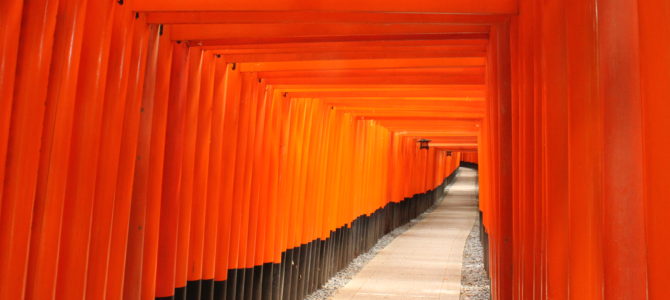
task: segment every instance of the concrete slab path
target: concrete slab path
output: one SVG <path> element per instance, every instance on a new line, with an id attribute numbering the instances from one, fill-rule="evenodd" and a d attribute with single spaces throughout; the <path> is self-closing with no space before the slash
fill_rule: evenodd
<path id="1" fill-rule="evenodd" d="M 460 168 L 455 180 L 449 187 L 444 200 L 440 203 L 420 221 L 394 240 L 374 258 L 346 285 L 340 289 L 332 299 L 336 300 L 391 299 L 403 300 L 450 299 L 459 299 L 461 287 L 461 272 L 464 244 L 478 215 L 476 206 L 477 184 L 477 174 L 475 170 L 467 168 Z"/>

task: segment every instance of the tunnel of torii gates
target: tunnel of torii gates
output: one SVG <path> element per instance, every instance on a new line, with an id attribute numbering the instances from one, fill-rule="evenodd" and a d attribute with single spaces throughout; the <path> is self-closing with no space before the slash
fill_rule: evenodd
<path id="1" fill-rule="evenodd" d="M 345 0 L 297 1 L 272 0 L 1 0 L 0 7 L 0 299 L 249 299 L 300 300 L 386 233 L 416 216 L 436 201 L 460 164 L 479 167 L 480 208 L 488 237 L 488 257 L 493 299 L 670 299 L 670 182 L 670 0 L 421 0 L 405 1 Z M 428 149 L 422 149 L 420 139 L 429 139 Z"/>

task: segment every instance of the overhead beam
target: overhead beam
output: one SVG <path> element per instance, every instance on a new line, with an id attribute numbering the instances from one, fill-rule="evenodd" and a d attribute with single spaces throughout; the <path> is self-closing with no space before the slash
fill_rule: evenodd
<path id="1" fill-rule="evenodd" d="M 480 90 L 458 89 L 421 89 L 420 87 L 412 89 L 400 89 L 378 90 L 353 90 L 349 91 L 333 90 L 325 90 L 321 89 L 317 90 L 291 90 L 286 96 L 298 98 L 319 98 L 323 99 L 330 98 L 367 98 L 386 99 L 391 98 L 412 100 L 410 99 L 432 99 L 453 100 L 462 99 L 483 100 L 485 96 L 485 92 Z"/>
<path id="2" fill-rule="evenodd" d="M 280 84 L 284 85 L 291 84 L 299 84 L 303 85 L 312 84 L 334 84 L 349 85 L 372 84 L 402 84 L 425 85 L 448 84 L 485 84 L 484 74 L 472 75 L 466 74 L 460 75 L 456 74 L 450 75 L 446 75 L 402 76 L 387 76 L 383 77 L 369 76 L 347 77 L 306 77 L 284 78 L 273 78 L 265 80 L 269 84 Z"/>
<path id="3" fill-rule="evenodd" d="M 320 49 L 315 49 L 311 51 L 265 53 L 231 54 L 222 54 L 224 61 L 241 63 L 248 62 L 265 62 L 286 61 L 309 60 L 334 60 L 357 59 L 389 59 L 426 58 L 453 57 L 486 57 L 486 49 L 477 49 L 471 46 L 470 48 L 454 49 L 440 49 L 420 48 L 400 49 L 388 48 L 368 51 L 355 49 L 347 51 L 336 51 Z"/>
<path id="4" fill-rule="evenodd" d="M 349 35 L 360 36 L 378 36 L 412 34 L 475 33 L 483 34 L 490 32 L 490 25 L 460 25 L 438 24 L 369 24 L 365 23 L 355 24 L 335 24 L 327 23 L 323 24 L 281 23 L 279 24 L 178 24 L 170 25 L 171 35 L 172 40 L 204 40 L 245 38 L 251 36 L 258 38 L 291 37 L 336 36 L 345 36 Z"/>
<path id="5" fill-rule="evenodd" d="M 406 112 L 402 113 L 396 112 L 382 112 L 366 111 L 364 112 L 350 112 L 353 116 L 362 118 L 367 119 L 382 119 L 385 117 L 403 117 L 409 119 L 436 118 L 434 119 L 443 118 L 441 119 L 459 118 L 470 118 L 472 119 L 483 118 L 483 113 L 475 113 L 453 112 L 442 112 L 438 115 L 432 112 L 419 111 L 417 112 Z"/>
<path id="6" fill-rule="evenodd" d="M 402 130 L 395 130 L 391 129 L 398 137 L 415 138 L 421 139 L 422 138 L 431 139 L 431 140 L 437 137 L 434 135 L 427 135 L 423 134 L 419 131 L 415 131 L 415 133 L 409 132 Z M 470 137 L 474 134 L 477 134 L 471 131 L 454 129 L 445 129 L 444 132 L 446 134 L 441 137 L 448 138 L 458 138 L 462 137 L 465 138 Z"/>
<path id="7" fill-rule="evenodd" d="M 348 11 L 377 12 L 415 12 L 475 14 L 517 14 L 517 1 L 513 0 L 448 0 L 379 1 L 375 0 L 331 0 L 309 1 L 261 0 L 252 1 L 246 0 L 229 0 L 225 1 L 215 0 L 136 0 L 128 3 L 134 11 Z"/>
<path id="8" fill-rule="evenodd" d="M 470 39 L 475 40 L 488 39 L 489 33 L 436 33 L 432 34 L 418 33 L 412 34 L 384 35 L 354 35 L 332 36 L 318 36 L 298 37 L 294 36 L 284 37 L 260 37 L 252 36 L 237 38 L 218 38 L 220 39 L 194 41 L 189 45 L 194 46 L 203 46 L 212 49 L 232 47 L 236 45 L 265 44 L 273 44 L 318 43 L 349 42 L 399 41 L 418 40 L 463 40 Z"/>
<path id="9" fill-rule="evenodd" d="M 327 69 L 331 70 L 350 69 L 374 69 L 397 68 L 420 68 L 453 67 L 485 66 L 486 59 L 482 57 L 446 57 L 444 58 L 429 58 L 407 59 L 369 59 L 347 60 L 322 60 L 278 62 L 241 63 L 239 67 L 242 72 L 252 72 L 292 70 L 322 70 Z"/>
<path id="10" fill-rule="evenodd" d="M 443 75 L 450 74 L 454 75 L 461 74 L 473 75 L 480 74 L 484 74 L 485 70 L 484 67 L 474 66 L 468 67 L 453 67 L 431 68 L 410 69 L 408 68 L 386 69 L 378 69 L 324 70 L 309 70 L 287 71 L 281 71 L 259 72 L 257 74 L 259 78 L 284 78 L 307 77 L 346 77 L 385 76 L 414 75 Z"/>
<path id="11" fill-rule="evenodd" d="M 459 143 L 476 144 L 477 142 L 477 136 L 447 136 L 441 137 L 425 136 L 422 138 L 430 139 L 432 144 L 433 143 Z"/>
<path id="12" fill-rule="evenodd" d="M 331 99 L 321 99 L 324 104 L 340 106 L 358 106 L 370 108 L 397 108 L 420 107 L 430 108 L 439 107 L 448 107 L 454 109 L 473 109 L 484 110 L 484 101 L 476 101 L 450 100 L 446 101 L 440 100 L 432 100 L 416 99 L 412 100 L 398 99 L 381 99 L 339 98 Z"/>
<path id="13" fill-rule="evenodd" d="M 446 148 L 453 147 L 460 147 L 475 148 L 477 147 L 477 143 L 433 143 L 431 140 L 431 142 L 429 145 L 432 147 L 442 147 Z"/>
<path id="14" fill-rule="evenodd" d="M 266 24 L 299 23 L 321 24 L 330 23 L 364 23 L 368 24 L 375 23 L 389 24 L 393 23 L 408 24 L 420 23 L 447 24 L 494 24 L 506 21 L 510 16 L 502 14 L 463 14 L 441 13 L 400 13 L 353 11 L 160 11 L 156 12 L 147 12 L 147 22 L 151 24 Z"/>
<path id="15" fill-rule="evenodd" d="M 326 50 L 330 51 L 347 50 L 354 48 L 359 49 L 374 49 L 394 47 L 427 47 L 470 46 L 478 46 L 486 49 L 488 42 L 488 38 L 455 38 L 451 35 L 427 35 L 415 34 L 413 35 L 406 35 L 407 39 L 368 40 L 364 41 L 353 40 L 349 41 L 291 42 L 279 43 L 220 45 L 204 46 L 203 48 L 207 50 L 216 50 L 217 53 L 225 54 L 242 53 L 249 53 L 255 50 L 257 52 L 277 52 L 273 49 L 300 49 L 304 51 L 321 51 Z"/>

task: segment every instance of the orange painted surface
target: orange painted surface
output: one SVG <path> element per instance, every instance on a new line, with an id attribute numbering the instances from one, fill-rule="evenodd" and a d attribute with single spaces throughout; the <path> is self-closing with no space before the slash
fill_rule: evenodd
<path id="1" fill-rule="evenodd" d="M 337 228 L 350 228 L 356 219 L 439 186 L 463 161 L 479 166 L 480 208 L 488 235 L 493 299 L 668 299 L 668 195 L 670 92 L 670 4 L 664 0 L 593 0 L 377 1 L 169 1 L 6 1 L 0 7 L 0 299 L 149 299 L 169 297 L 193 282 L 228 281 L 229 271 L 281 263 L 286 251 L 333 238 Z M 429 149 L 420 149 L 419 139 L 430 139 Z"/>

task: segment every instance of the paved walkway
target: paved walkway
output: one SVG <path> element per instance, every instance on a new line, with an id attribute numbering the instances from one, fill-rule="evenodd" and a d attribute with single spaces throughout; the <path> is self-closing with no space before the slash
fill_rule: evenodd
<path id="1" fill-rule="evenodd" d="M 394 240 L 364 267 L 346 286 L 342 287 L 332 299 L 336 300 L 387 299 L 409 300 L 444 299 L 459 299 L 462 261 L 465 242 L 477 216 L 476 200 L 475 196 L 477 192 L 476 171 L 466 168 L 461 168 L 454 182 L 448 189 L 447 197 L 434 210 L 426 214 L 422 220 Z"/>

